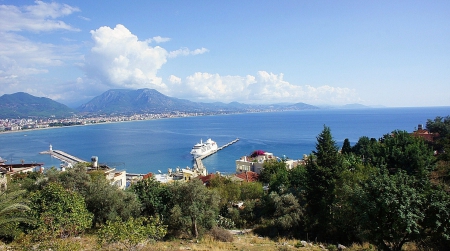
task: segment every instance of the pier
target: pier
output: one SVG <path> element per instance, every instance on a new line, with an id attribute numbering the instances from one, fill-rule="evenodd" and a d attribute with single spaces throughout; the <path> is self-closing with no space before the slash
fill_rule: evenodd
<path id="1" fill-rule="evenodd" d="M 75 164 L 86 162 L 89 162 L 79 158 L 62 151 L 58 150 L 53 150 L 51 145 L 50 144 L 50 149 L 47 151 L 40 152 L 40 154 L 48 154 L 55 158 L 68 163 Z"/>
<path id="2" fill-rule="evenodd" d="M 202 162 L 202 160 L 210 156 L 227 147 L 239 141 L 239 138 L 236 138 L 236 139 L 218 148 L 217 150 L 213 151 L 210 153 L 196 158 L 194 164 L 194 168 L 203 169 L 205 168 Z"/>

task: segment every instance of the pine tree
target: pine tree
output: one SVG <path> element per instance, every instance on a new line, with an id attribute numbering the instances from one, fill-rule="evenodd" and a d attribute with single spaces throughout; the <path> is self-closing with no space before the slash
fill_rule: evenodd
<path id="1" fill-rule="evenodd" d="M 330 230 L 333 212 L 331 210 L 332 204 L 334 200 L 334 196 L 335 184 L 341 173 L 340 156 L 335 142 L 332 137 L 331 132 L 329 127 L 324 126 L 324 128 L 317 138 L 316 151 L 313 151 L 314 155 L 311 154 L 306 165 L 307 179 L 307 196 L 308 208 L 307 212 L 308 216 L 308 225 L 312 228 L 309 229 L 319 237 L 325 237 Z"/>
<path id="2" fill-rule="evenodd" d="M 338 147 L 332 137 L 330 128 L 324 125 L 324 129 L 323 130 L 316 139 L 317 139 L 316 147 L 316 151 L 312 151 L 317 158 L 317 164 L 322 167 L 333 168 L 337 163 L 339 158 L 338 153 Z"/>
<path id="3" fill-rule="evenodd" d="M 348 138 L 346 138 L 343 143 L 343 146 L 341 152 L 343 154 L 347 154 L 351 152 L 352 150 L 350 143 Z"/>

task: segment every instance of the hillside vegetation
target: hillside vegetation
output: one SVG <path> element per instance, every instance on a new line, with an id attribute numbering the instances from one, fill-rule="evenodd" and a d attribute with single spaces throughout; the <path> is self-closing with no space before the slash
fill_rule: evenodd
<path id="1" fill-rule="evenodd" d="M 349 250 L 446 250 L 450 245 L 450 208 L 449 181 L 450 165 L 448 161 L 450 116 L 427 121 L 427 126 L 434 136 L 434 141 L 430 142 L 404 131 L 393 131 L 378 139 L 363 136 L 352 146 L 346 139 L 342 147 L 337 146 L 332 136 L 330 128 L 325 126 L 317 137 L 316 149 L 307 157 L 306 164 L 287 171 L 285 161 L 270 161 L 265 163 L 259 182 L 241 183 L 224 176 L 215 176 L 206 187 L 199 179 L 184 183 L 162 184 L 151 178 L 137 182 L 124 191 L 110 185 L 102 172 L 85 173 L 85 166 L 79 165 L 65 172 L 58 172 L 54 168 L 44 173 L 15 174 L 11 179 L 7 191 L 0 193 L 0 236 L 9 248 L 17 250 L 94 250 L 275 250 L 337 250 L 339 245 L 344 245 Z M 252 229 L 251 234 L 231 235 L 231 229 L 240 229 L 237 233 L 246 229 Z M 241 207 L 234 206 L 235 202 L 244 202 Z M 268 190 L 262 188 L 264 184 L 268 184 Z"/>

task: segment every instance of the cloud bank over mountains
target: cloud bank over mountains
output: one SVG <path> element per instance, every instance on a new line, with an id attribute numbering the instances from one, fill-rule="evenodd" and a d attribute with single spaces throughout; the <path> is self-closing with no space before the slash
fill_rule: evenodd
<path id="1" fill-rule="evenodd" d="M 361 102 L 356 90 L 344 87 L 299 85 L 285 81 L 283 73 L 273 73 L 264 69 L 257 72 L 249 72 L 247 76 L 231 75 L 207 72 L 193 72 L 187 76 L 179 76 L 175 71 L 167 77 L 160 76 L 160 70 L 171 60 L 178 57 L 201 57 L 210 50 L 200 46 L 194 50 L 184 47 L 174 50 L 164 49 L 164 43 L 169 42 L 172 38 L 157 36 L 150 38 L 139 38 L 123 25 L 118 23 L 115 27 L 103 26 L 90 31 L 91 41 L 74 41 L 70 46 L 36 40 L 26 34 L 38 34 L 45 37 L 47 33 L 70 32 L 83 33 L 87 32 L 66 23 L 60 19 L 82 10 L 65 4 L 36 1 L 34 5 L 22 6 L 0 5 L 0 34 L 2 38 L 0 42 L 0 94 L 23 91 L 38 96 L 45 96 L 63 103 L 72 103 L 79 99 L 93 97 L 111 88 L 153 88 L 168 96 L 187 99 L 194 101 L 210 102 L 214 101 L 252 103 L 302 102 L 313 104 L 341 104 Z M 66 72 L 71 71 L 70 78 L 58 73 L 63 67 Z M 89 18 L 79 17 L 88 23 Z M 87 45 L 88 49 L 84 51 L 80 48 Z M 73 72 L 78 72 L 79 76 L 73 76 Z"/>

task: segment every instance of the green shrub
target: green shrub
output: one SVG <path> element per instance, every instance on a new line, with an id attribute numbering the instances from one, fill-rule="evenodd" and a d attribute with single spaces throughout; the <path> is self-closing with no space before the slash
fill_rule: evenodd
<path id="1" fill-rule="evenodd" d="M 129 250 L 134 250 L 138 244 L 142 243 L 149 240 L 157 240 L 161 239 L 166 235 L 167 231 L 167 226 L 161 224 L 159 218 L 147 218 L 141 217 L 136 219 L 130 218 L 125 222 L 121 221 L 113 221 L 115 222 L 108 221 L 107 224 L 100 228 L 98 232 L 98 243 L 103 246 L 115 243 L 124 247 Z"/>

